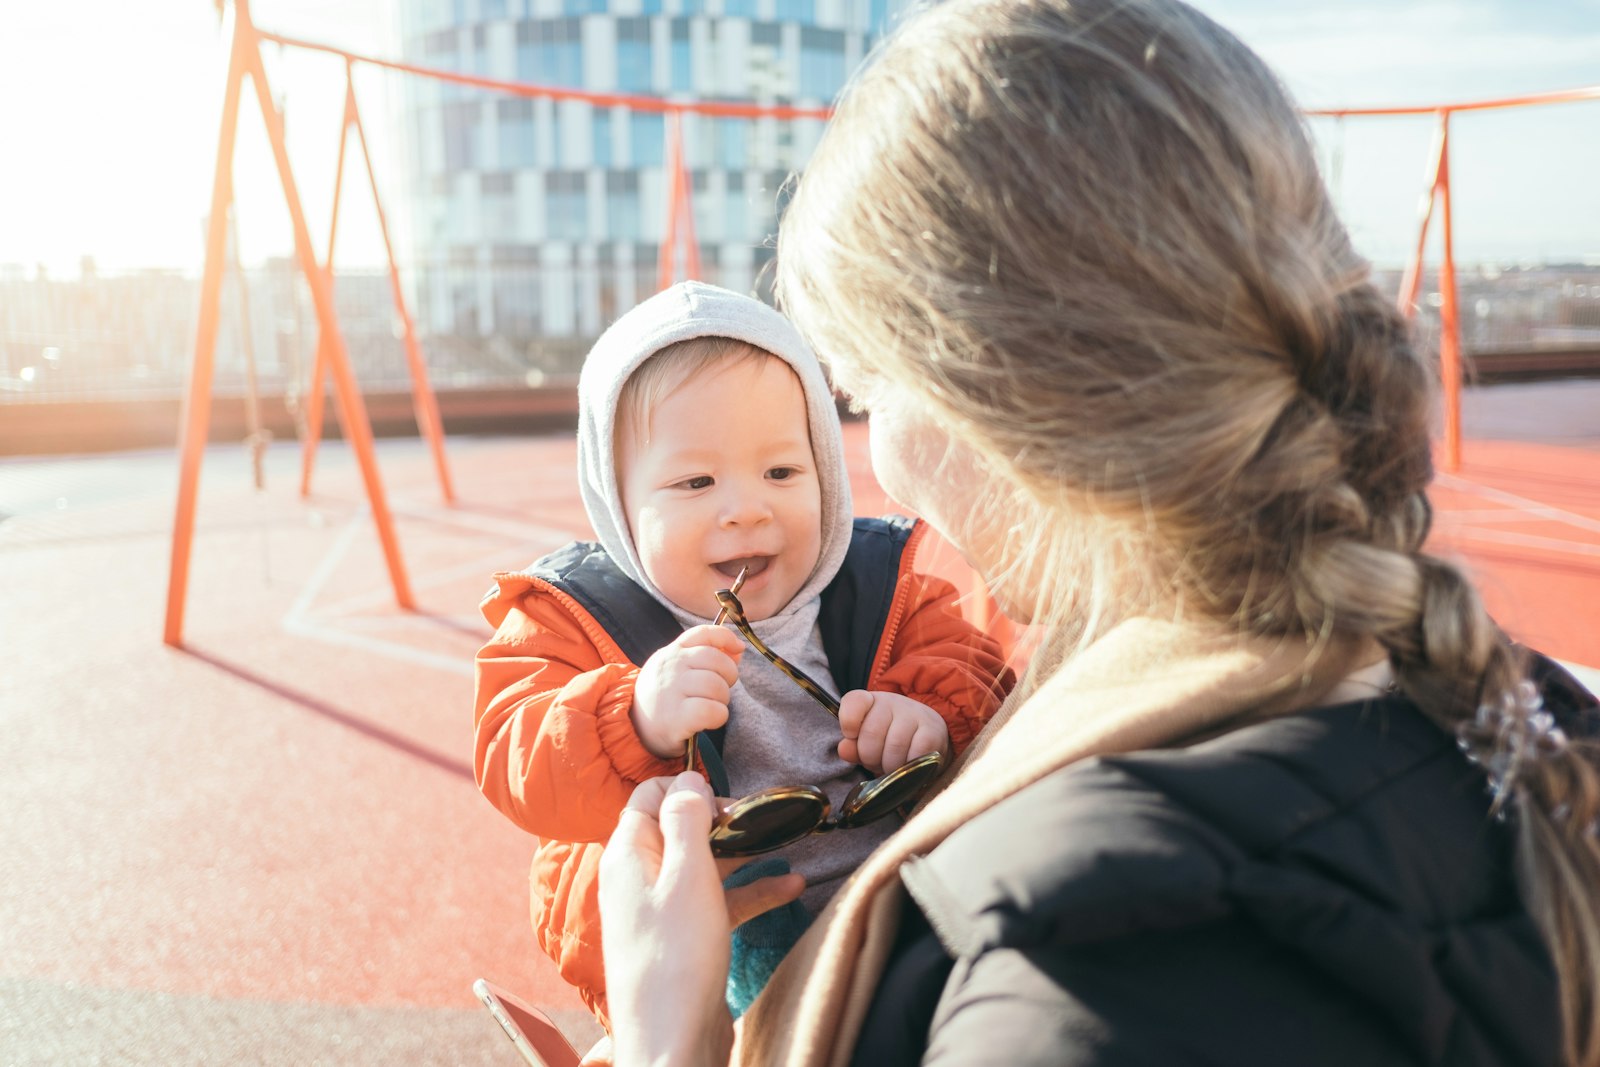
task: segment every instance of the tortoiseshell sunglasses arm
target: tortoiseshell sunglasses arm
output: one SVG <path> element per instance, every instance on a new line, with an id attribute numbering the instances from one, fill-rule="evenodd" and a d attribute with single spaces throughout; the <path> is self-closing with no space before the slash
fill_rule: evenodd
<path id="1" fill-rule="evenodd" d="M 742 636 L 764 657 L 798 685 L 819 704 L 837 719 L 839 713 L 839 704 L 829 693 L 797 667 L 791 664 L 766 645 L 756 633 L 746 617 L 741 604 L 734 592 L 730 590 L 718 590 L 715 595 L 726 616 L 726 621 L 732 623 Z"/>

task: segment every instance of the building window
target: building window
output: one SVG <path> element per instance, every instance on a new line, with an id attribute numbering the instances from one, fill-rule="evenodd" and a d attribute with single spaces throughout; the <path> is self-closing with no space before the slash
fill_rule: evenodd
<path id="1" fill-rule="evenodd" d="M 797 22 L 805 24 L 815 24 L 815 0 L 776 0 L 776 16 L 779 22 Z"/>
<path id="2" fill-rule="evenodd" d="M 542 21 L 525 20 L 517 24 L 517 79 L 537 84 L 582 87 L 583 77 L 581 25 L 577 17 Z"/>
<path id="3" fill-rule="evenodd" d="M 480 10 L 481 16 L 484 20 L 501 19 L 507 17 L 507 7 L 506 0 L 480 0 Z"/>
<path id="4" fill-rule="evenodd" d="M 636 242 L 642 238 L 641 210 L 638 175 L 635 171 L 611 171 L 606 175 L 606 189 L 607 233 L 609 241 L 626 242 Z"/>
<path id="5" fill-rule="evenodd" d="M 498 123 L 499 161 L 502 167 L 513 169 L 535 166 L 537 161 L 533 111 L 533 101 L 528 99 L 503 99 L 496 102 Z"/>
<path id="6" fill-rule="evenodd" d="M 476 249 L 471 245 L 453 245 L 449 250 L 446 278 L 450 296 L 450 320 L 453 325 L 453 332 L 463 336 L 478 336 L 481 331 L 482 320 L 478 299 L 476 260 Z"/>
<path id="7" fill-rule="evenodd" d="M 491 75 L 487 39 L 487 30 L 485 26 L 480 25 L 473 28 L 472 33 L 472 47 L 470 63 L 466 72 L 482 77 L 487 77 Z"/>
<path id="8" fill-rule="evenodd" d="M 709 174 L 704 170 L 693 170 L 690 175 L 691 205 L 696 244 L 703 246 L 708 240 L 714 241 L 717 237 L 715 227 L 718 221 L 715 212 L 716 205 L 712 204 L 709 195 Z M 705 250 L 702 246 L 702 265 L 705 268 L 704 256 Z M 707 273 L 706 278 L 714 277 L 713 273 Z"/>
<path id="9" fill-rule="evenodd" d="M 774 302 L 774 271 L 775 249 L 768 244 L 756 245 L 752 261 L 752 270 L 754 278 L 754 286 L 752 295 L 769 304 Z"/>
<path id="10" fill-rule="evenodd" d="M 457 34 L 455 29 L 444 29 L 427 34 L 422 42 L 424 55 L 431 65 L 452 68 L 455 58 Z"/>
<path id="11" fill-rule="evenodd" d="M 587 177 L 584 171 L 550 171 L 546 176 L 547 234 L 550 239 L 580 241 L 587 235 Z"/>
<path id="12" fill-rule="evenodd" d="M 660 244 L 642 243 L 635 248 L 635 290 L 642 297 L 657 291 L 660 250 Z"/>
<path id="13" fill-rule="evenodd" d="M 474 167 L 479 157 L 479 120 L 480 104 L 476 101 L 454 101 L 445 104 L 441 109 L 446 170 L 452 172 Z"/>
<path id="14" fill-rule="evenodd" d="M 604 14 L 606 9 L 605 0 L 563 0 L 563 12 L 569 16 L 580 16 L 588 14 Z"/>
<path id="15" fill-rule="evenodd" d="M 631 163 L 635 167 L 662 166 L 664 161 L 665 117 L 661 112 L 632 111 L 630 115 L 630 137 Z"/>
<path id="16" fill-rule="evenodd" d="M 563 110 L 559 102 L 551 108 L 549 123 L 551 156 L 548 164 L 553 168 L 572 167 L 572 161 L 567 158 L 568 154 L 564 147 L 564 131 Z"/>
<path id="17" fill-rule="evenodd" d="M 715 120 L 716 144 L 714 159 L 715 165 L 724 169 L 741 170 L 748 165 L 748 142 L 749 120 L 741 118 L 720 118 Z"/>
<path id="18" fill-rule="evenodd" d="M 642 93 L 652 91 L 651 27 L 649 18 L 617 18 L 616 23 L 617 45 L 617 83 L 619 91 Z"/>
<path id="19" fill-rule="evenodd" d="M 745 196 L 745 176 L 740 170 L 726 174 L 725 181 L 723 232 L 724 240 L 729 242 L 752 243 L 749 208 Z"/>
<path id="20" fill-rule="evenodd" d="M 772 223 L 771 230 L 775 232 L 795 191 L 794 173 L 787 171 L 770 171 L 766 178 L 766 189 L 772 193 Z"/>
<path id="21" fill-rule="evenodd" d="M 508 172 L 483 173 L 480 178 L 482 221 L 482 232 L 489 234 L 512 234 L 517 232 L 518 226 L 513 175 Z"/>
<path id="22" fill-rule="evenodd" d="M 609 109 L 597 108 L 592 111 L 592 161 L 594 166 L 600 168 L 610 168 L 613 164 L 612 135 L 612 114 Z"/>
<path id="23" fill-rule="evenodd" d="M 540 287 L 537 283 L 537 248 L 530 245 L 496 245 L 491 247 L 495 333 L 500 336 L 533 337 L 539 334 L 539 305 Z"/>
<path id="24" fill-rule="evenodd" d="M 451 13 L 449 4 L 440 0 L 422 0 L 418 6 L 419 26 L 424 27 L 448 25 L 451 21 Z"/>
<path id="25" fill-rule="evenodd" d="M 841 31 L 802 26 L 800 32 L 800 58 L 799 95 L 804 98 L 832 100 L 842 88 L 845 77 L 845 35 Z"/>
<path id="26" fill-rule="evenodd" d="M 688 93 L 693 91 L 693 71 L 689 20 L 685 18 L 671 20 L 671 91 Z"/>
<path id="27" fill-rule="evenodd" d="M 726 17 L 737 17 L 752 19 L 756 18 L 756 5 L 755 0 L 724 0 L 724 13 Z"/>

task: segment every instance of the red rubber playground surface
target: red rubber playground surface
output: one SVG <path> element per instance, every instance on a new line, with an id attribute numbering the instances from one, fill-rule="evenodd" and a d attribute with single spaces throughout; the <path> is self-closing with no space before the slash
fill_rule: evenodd
<path id="1" fill-rule="evenodd" d="M 378 453 L 420 610 L 396 610 L 353 464 L 339 444 L 325 446 L 314 498 L 295 497 L 297 455 L 284 443 L 269 454 L 264 492 L 253 488 L 242 448 L 212 448 L 202 480 L 184 651 L 160 644 L 177 461 L 168 451 L 85 458 L 0 461 L 0 738 L 5 739 L 0 799 L 0 1063 L 514 1064 L 515 1056 L 469 993 L 473 978 L 488 977 L 552 1009 L 582 1048 L 595 1030 L 533 944 L 527 923 L 526 870 L 532 843 L 478 797 L 471 775 L 471 655 L 488 633 L 474 607 L 493 570 L 517 566 L 587 530 L 573 484 L 571 438 L 453 439 L 448 448 L 460 503 L 441 505 L 426 451 L 417 441 L 384 441 Z M 1468 561 L 1499 619 L 1516 635 L 1576 665 L 1600 665 L 1600 382 L 1481 389 L 1467 397 L 1465 469 L 1439 479 L 1438 546 Z M 867 467 L 864 426 L 846 430 L 859 512 L 885 508 Z M 938 568 L 959 578 L 961 565 L 946 548 Z"/>

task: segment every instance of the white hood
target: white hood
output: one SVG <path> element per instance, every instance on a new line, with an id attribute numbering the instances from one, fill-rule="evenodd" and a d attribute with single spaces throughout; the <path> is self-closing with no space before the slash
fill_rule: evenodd
<path id="1" fill-rule="evenodd" d="M 822 526 L 819 559 L 814 572 L 780 616 L 817 596 L 839 569 L 850 542 L 853 511 L 848 481 L 845 475 L 840 425 L 834 399 L 817 359 L 795 329 L 781 314 L 758 300 L 700 282 L 684 282 L 655 295 L 623 315 L 599 338 L 585 361 L 579 382 L 578 473 L 584 507 L 601 545 L 624 572 L 682 620 L 695 618 L 668 600 L 643 572 L 621 501 L 614 444 L 618 401 L 624 381 L 648 358 L 670 344 L 699 337 L 724 337 L 742 341 L 784 360 L 798 376 L 806 396 L 812 448 L 820 482 Z"/>

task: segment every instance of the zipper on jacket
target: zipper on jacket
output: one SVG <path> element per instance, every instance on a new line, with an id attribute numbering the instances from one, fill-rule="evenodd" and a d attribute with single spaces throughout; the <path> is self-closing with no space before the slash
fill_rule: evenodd
<path id="1" fill-rule="evenodd" d="M 895 589 L 878 647 L 867 680 L 867 688 L 871 688 L 888 665 L 894 639 L 897 635 L 909 594 L 907 578 L 911 572 L 917 550 L 928 528 L 926 522 L 919 519 L 912 528 L 902 552 L 896 578 Z"/>

